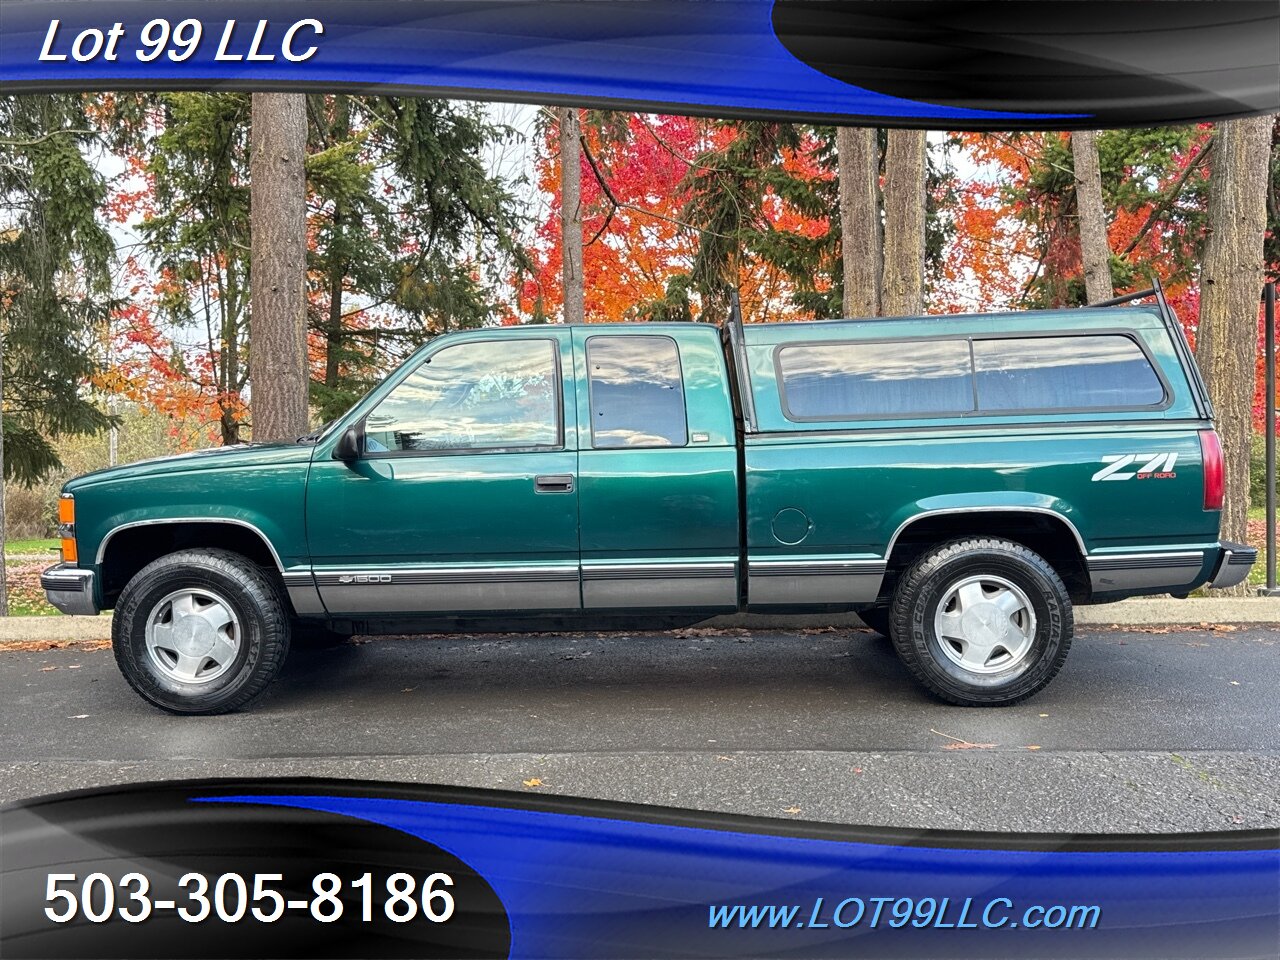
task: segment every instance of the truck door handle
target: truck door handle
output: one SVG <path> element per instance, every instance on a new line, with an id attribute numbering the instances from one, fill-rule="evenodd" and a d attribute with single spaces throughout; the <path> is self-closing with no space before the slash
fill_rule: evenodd
<path id="1" fill-rule="evenodd" d="M 535 477 L 535 491 L 539 493 L 571 493 L 574 488 L 574 479 L 572 474 L 558 474 L 556 475 L 540 475 Z"/>

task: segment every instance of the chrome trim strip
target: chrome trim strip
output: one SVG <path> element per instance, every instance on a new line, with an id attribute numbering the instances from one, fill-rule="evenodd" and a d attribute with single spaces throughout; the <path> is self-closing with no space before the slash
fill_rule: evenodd
<path id="1" fill-rule="evenodd" d="M 901 534 L 910 524 L 927 517 L 945 515 L 975 513 L 1008 512 L 1036 513 L 1050 516 L 1064 522 L 1073 534 L 1082 555 L 1087 557 L 1088 553 L 1085 543 L 1078 529 L 1072 521 L 1060 512 L 1046 508 L 1025 506 L 976 506 L 963 508 L 946 508 L 930 510 L 915 514 L 902 522 L 889 540 L 885 554 L 886 559 L 891 556 L 897 540 Z"/>
<path id="2" fill-rule="evenodd" d="M 749 563 L 749 576 L 759 577 L 816 576 L 866 576 L 875 574 L 882 575 L 888 567 L 886 561 L 879 559 L 868 559 L 864 560 L 754 560 Z"/>
<path id="3" fill-rule="evenodd" d="M 271 541 L 259 527 L 245 520 L 229 518 L 203 516 L 205 517 L 169 517 L 129 522 L 112 528 L 102 539 L 98 548 L 94 564 L 101 565 L 108 543 L 120 531 L 136 527 L 183 523 L 228 524 L 244 527 L 251 530 L 259 536 L 266 545 L 274 560 L 279 572 L 284 573 L 284 567 L 280 557 Z"/>
<path id="4" fill-rule="evenodd" d="M 660 579 L 689 577 L 698 578 L 735 578 L 736 566 L 733 561 L 701 562 L 662 562 L 650 563 L 584 563 L 582 567 L 582 579 L 589 582 L 620 579 Z"/>
<path id="5" fill-rule="evenodd" d="M 1090 571 L 1103 571 L 1128 569 L 1161 568 L 1200 567 L 1204 560 L 1204 550 L 1193 551 L 1162 553 L 1095 555 L 1085 558 Z"/>
<path id="6" fill-rule="evenodd" d="M 578 568 L 569 566 L 543 567 L 449 567 L 401 568 L 382 565 L 360 568 L 314 571 L 315 582 L 320 586 L 396 586 L 468 583 L 529 583 L 578 581 Z M 355 580 L 360 577 L 377 579 Z"/>
<path id="7" fill-rule="evenodd" d="M 40 576 L 41 587 L 46 590 L 56 590 L 68 592 L 83 592 L 91 588 L 94 573 L 90 570 L 67 566 L 63 564 L 58 564 L 43 571 Z"/>

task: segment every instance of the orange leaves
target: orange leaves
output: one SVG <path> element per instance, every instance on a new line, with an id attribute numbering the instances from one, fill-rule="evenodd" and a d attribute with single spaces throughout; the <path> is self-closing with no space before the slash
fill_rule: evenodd
<path id="1" fill-rule="evenodd" d="M 610 114 L 583 124 L 584 141 L 596 168 L 584 152 L 581 171 L 584 230 L 584 285 L 588 323 L 632 319 L 640 306 L 666 298 L 673 280 L 690 274 L 700 240 L 698 226 L 684 221 L 691 176 L 699 170 L 698 157 L 709 150 L 727 148 L 738 134 L 734 126 L 691 117 L 638 114 Z M 536 163 L 536 182 L 549 198 L 546 214 L 536 229 L 534 248 L 535 272 L 522 280 L 517 298 L 521 315 L 557 318 L 563 301 L 560 202 L 560 173 L 556 129 L 544 133 Z M 779 268 L 757 261 L 745 265 L 739 281 L 747 320 L 792 318 L 796 312 L 790 301 L 792 283 Z M 827 216 L 809 216 L 770 191 L 761 206 L 767 229 L 808 239 L 822 238 L 831 229 Z M 829 180 L 835 175 L 816 158 L 816 140 L 811 137 L 799 149 L 784 151 L 779 165 L 787 172 L 811 180 Z M 690 300 L 689 311 L 696 318 L 700 306 L 695 295 Z M 504 317 L 504 322 L 517 322 L 517 316 Z"/>

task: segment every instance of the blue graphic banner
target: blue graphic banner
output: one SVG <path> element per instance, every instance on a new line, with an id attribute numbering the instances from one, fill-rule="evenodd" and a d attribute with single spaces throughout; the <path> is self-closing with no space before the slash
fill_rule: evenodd
<path id="1" fill-rule="evenodd" d="M 362 90 L 687 112 L 957 128 L 1071 127 L 1184 121 L 1275 110 L 1280 104 L 1279 5 L 1267 0 L 1006 0 L 994 3 L 879 0 L 257 0 L 4 0 L 0 49 L 0 82 L 13 91 L 57 88 L 197 88 Z"/>
<path id="2" fill-rule="evenodd" d="M 8 956 L 426 956 L 607 957 L 724 956 L 1259 958 L 1280 956 L 1280 834 L 1262 831 L 1168 836 L 1003 835 L 876 829 L 753 818 L 525 794 L 323 781 L 260 781 L 139 786 L 34 801 L 4 812 L 1 951 Z"/>

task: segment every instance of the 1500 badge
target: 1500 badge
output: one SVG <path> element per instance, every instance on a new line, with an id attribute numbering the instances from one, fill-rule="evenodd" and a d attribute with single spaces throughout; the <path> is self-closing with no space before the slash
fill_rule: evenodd
<path id="1" fill-rule="evenodd" d="M 359 575 L 340 575 L 339 582 L 345 584 L 388 584 L 392 582 L 392 575 L 388 574 L 363 574 Z"/>
<path id="2" fill-rule="evenodd" d="M 1103 456 L 1102 461 L 1108 465 L 1091 476 L 1092 481 L 1113 481 L 1135 479 L 1171 479 L 1175 477 L 1174 467 L 1178 456 L 1177 452 L 1162 452 L 1154 454 L 1128 454 Z M 1135 470 L 1126 470 L 1136 464 L 1142 465 Z"/>

